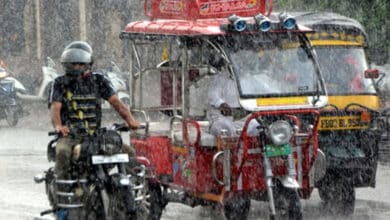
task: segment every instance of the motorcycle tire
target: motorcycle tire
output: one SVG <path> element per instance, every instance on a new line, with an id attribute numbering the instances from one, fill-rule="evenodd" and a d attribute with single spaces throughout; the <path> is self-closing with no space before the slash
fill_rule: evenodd
<path id="1" fill-rule="evenodd" d="M 273 188 L 274 192 L 274 198 L 276 213 L 276 219 L 302 220 L 303 216 L 302 210 L 302 206 L 300 200 L 300 198 L 296 189 L 289 188 L 285 187 L 280 184 L 278 184 Z"/>
<path id="2" fill-rule="evenodd" d="M 147 193 L 149 197 L 146 201 L 150 206 L 148 215 L 147 219 L 150 220 L 158 220 L 161 218 L 163 210 L 164 210 L 168 202 L 164 199 L 162 187 L 160 184 L 156 183 L 149 183 L 148 185 L 148 189 Z"/>
<path id="3" fill-rule="evenodd" d="M 105 211 L 101 195 L 99 191 L 97 191 L 97 189 L 95 185 L 90 185 L 88 194 L 84 202 L 84 207 L 78 208 L 68 209 L 68 218 L 66 219 L 83 220 L 109 220 L 107 219 L 106 218 Z"/>
<path id="4" fill-rule="evenodd" d="M 19 120 L 18 115 L 18 111 L 17 106 L 7 106 L 4 111 L 5 111 L 5 117 L 7 122 L 9 126 L 13 127 L 17 124 Z"/>

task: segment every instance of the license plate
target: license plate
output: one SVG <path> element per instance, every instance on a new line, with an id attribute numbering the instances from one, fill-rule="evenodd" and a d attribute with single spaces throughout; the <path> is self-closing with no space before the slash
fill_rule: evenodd
<path id="1" fill-rule="evenodd" d="M 355 116 L 321 116 L 320 119 L 318 126 L 318 130 L 343 130 L 360 129 L 364 129 L 368 128 L 368 124 L 366 123 L 362 123 L 359 115 Z"/>
<path id="2" fill-rule="evenodd" d="M 108 156 L 102 155 L 96 155 L 92 156 L 92 164 L 101 164 L 118 163 L 125 163 L 129 162 L 129 159 L 128 154 L 117 154 Z"/>
<path id="3" fill-rule="evenodd" d="M 284 144 L 286 145 L 281 145 L 277 146 L 273 145 L 266 145 L 265 148 L 266 151 L 265 152 L 267 157 L 285 156 L 291 154 L 291 148 L 289 144 Z"/>

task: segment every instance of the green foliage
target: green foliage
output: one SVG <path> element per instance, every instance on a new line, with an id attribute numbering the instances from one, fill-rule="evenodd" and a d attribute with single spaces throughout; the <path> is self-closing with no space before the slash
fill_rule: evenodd
<path id="1" fill-rule="evenodd" d="M 292 10 L 297 11 L 329 11 L 341 14 L 355 19 L 361 23 L 364 26 L 369 38 L 368 58 L 372 62 L 379 64 L 389 62 L 390 58 L 390 5 L 390 0 L 362 0 L 358 1 L 354 0 L 346 0 L 342 1 L 338 0 L 279 0 L 274 2 L 274 10 L 281 11 L 288 11 Z"/>

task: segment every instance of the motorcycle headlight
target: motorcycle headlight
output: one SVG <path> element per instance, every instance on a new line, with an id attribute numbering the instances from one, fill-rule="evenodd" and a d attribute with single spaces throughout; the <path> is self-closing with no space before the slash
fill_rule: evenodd
<path id="1" fill-rule="evenodd" d="M 286 121 L 280 120 L 273 123 L 269 126 L 269 135 L 274 145 L 281 145 L 289 143 L 290 140 L 292 135 L 292 126 Z"/>
<path id="2" fill-rule="evenodd" d="M 122 140 L 121 136 L 116 132 L 115 131 L 111 131 L 109 130 L 104 133 L 102 137 L 103 139 L 102 143 L 101 144 L 101 150 L 102 150 L 104 154 L 113 155 L 111 154 L 116 154 L 121 152 Z"/>

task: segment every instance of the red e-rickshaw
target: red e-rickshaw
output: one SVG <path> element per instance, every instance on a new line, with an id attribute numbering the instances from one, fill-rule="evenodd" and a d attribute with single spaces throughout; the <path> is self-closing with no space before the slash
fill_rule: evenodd
<path id="1" fill-rule="evenodd" d="M 312 31 L 296 23 L 294 18 L 285 13 L 271 13 L 272 1 L 258 0 L 209 1 L 205 0 L 145 0 L 145 14 L 151 19 L 129 23 L 120 36 L 129 47 L 130 87 L 130 106 L 135 116 L 146 124 L 145 130 L 138 130 L 131 135 L 131 143 L 139 156 L 144 156 L 150 160 L 151 168 L 149 186 L 150 218 L 159 219 L 167 202 L 178 202 L 192 206 L 211 205 L 222 208 L 226 219 L 247 219 L 251 199 L 269 202 L 271 219 L 288 216 L 292 219 L 302 219 L 301 198 L 309 198 L 316 179 L 321 178 L 324 158 L 318 147 L 318 136 L 317 125 L 319 118 L 318 108 L 327 105 L 326 91 L 316 58 L 305 33 Z M 225 69 L 234 81 L 238 91 L 240 107 L 237 112 L 244 117 L 244 125 L 232 136 L 223 135 L 215 136 L 209 132 L 210 123 L 205 115 L 208 109 L 207 94 L 210 80 L 220 73 L 208 62 L 217 54 L 225 60 Z M 248 126 L 253 119 L 257 122 L 258 135 L 249 135 Z M 271 62 L 273 66 L 267 67 Z"/>

